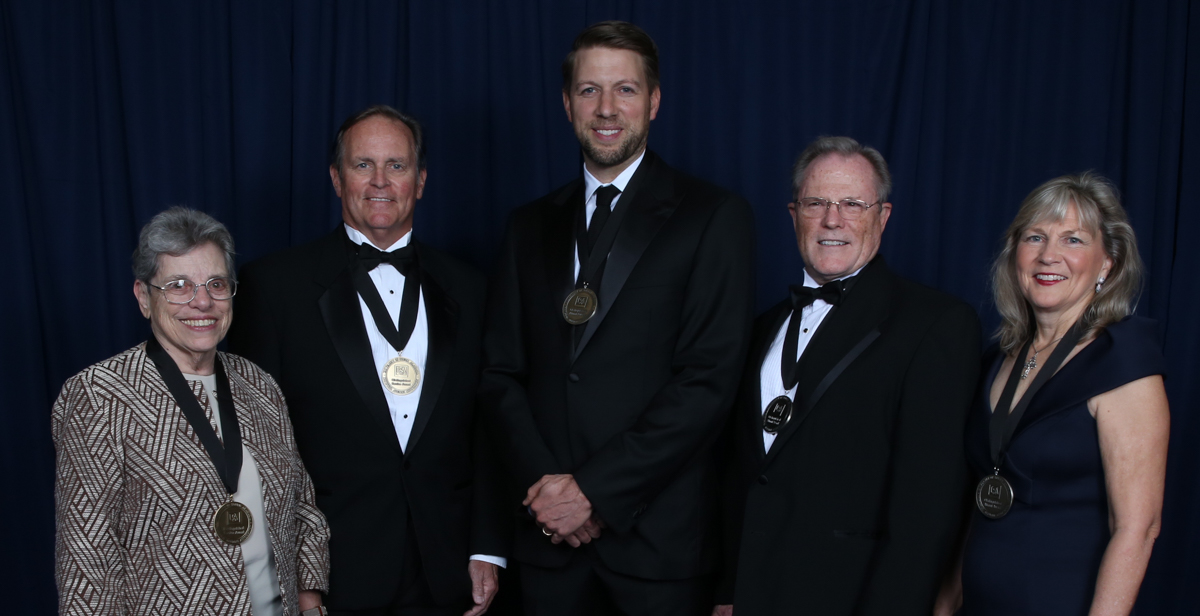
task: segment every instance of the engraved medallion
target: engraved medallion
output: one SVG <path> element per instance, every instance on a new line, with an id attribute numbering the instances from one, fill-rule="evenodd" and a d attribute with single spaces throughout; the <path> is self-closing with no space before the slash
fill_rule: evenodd
<path id="1" fill-rule="evenodd" d="M 563 318 L 571 325 L 577 325 L 584 324 L 594 316 L 598 308 L 598 297 L 595 292 L 585 286 L 574 290 L 568 295 L 563 304 L 562 309 Z"/>
<path id="2" fill-rule="evenodd" d="M 774 434 L 778 433 L 790 420 L 792 415 L 793 405 L 792 400 L 784 395 L 775 398 L 768 403 L 763 414 L 763 428 L 767 433 Z"/>
<path id="3" fill-rule="evenodd" d="M 214 532 L 218 538 L 227 543 L 234 545 L 242 544 L 250 535 L 253 528 L 253 520 L 250 510 L 243 504 L 235 501 L 229 500 L 216 511 L 212 519 L 212 525 Z"/>
<path id="4" fill-rule="evenodd" d="M 1014 497 L 1013 489 L 1007 480 L 997 473 L 983 478 L 977 485 L 975 496 L 976 505 L 983 515 L 991 519 L 997 519 L 1005 516 L 1011 508 Z"/>
<path id="5" fill-rule="evenodd" d="M 404 396 L 411 394 L 417 389 L 421 378 L 420 371 L 416 363 L 402 356 L 397 356 L 388 361 L 381 373 L 381 379 L 386 389 L 394 394 Z"/>

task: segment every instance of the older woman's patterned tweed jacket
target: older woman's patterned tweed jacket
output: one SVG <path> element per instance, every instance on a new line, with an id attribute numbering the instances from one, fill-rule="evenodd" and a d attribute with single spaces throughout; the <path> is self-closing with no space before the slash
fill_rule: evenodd
<path id="1" fill-rule="evenodd" d="M 209 520 L 228 495 L 208 456 L 144 349 L 143 344 L 88 368 L 67 381 L 53 409 L 52 428 L 57 454 L 56 496 L 56 573 L 61 614 L 251 614 L 240 547 L 221 542 L 212 532 Z M 262 484 L 264 507 L 281 590 L 284 614 L 298 613 L 297 589 L 326 590 L 329 565 L 327 545 L 329 534 L 324 518 L 314 504 L 313 486 L 297 452 L 283 397 L 272 378 L 246 359 L 221 352 L 244 442 L 257 462 Z"/>

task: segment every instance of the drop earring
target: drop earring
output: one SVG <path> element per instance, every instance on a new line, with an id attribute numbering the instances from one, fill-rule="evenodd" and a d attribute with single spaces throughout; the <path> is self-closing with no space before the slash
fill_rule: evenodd
<path id="1" fill-rule="evenodd" d="M 1095 294 L 1099 294 L 1106 279 L 1102 277 L 1098 279 L 1098 280 L 1095 286 Z"/>

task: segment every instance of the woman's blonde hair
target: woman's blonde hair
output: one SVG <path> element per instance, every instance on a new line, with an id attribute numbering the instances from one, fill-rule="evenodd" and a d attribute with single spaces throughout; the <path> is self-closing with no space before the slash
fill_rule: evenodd
<path id="1" fill-rule="evenodd" d="M 1025 232 L 1034 224 L 1043 221 L 1061 221 L 1074 203 L 1081 226 L 1100 234 L 1104 251 L 1113 262 L 1100 291 L 1093 296 L 1082 317 L 1085 340 L 1104 327 L 1131 314 L 1141 287 L 1144 267 L 1137 248 L 1136 237 L 1112 183 L 1104 177 L 1090 171 L 1081 174 L 1061 176 L 1048 181 L 1033 190 L 1023 201 L 1016 217 L 1006 232 L 1004 246 L 992 265 L 992 287 L 994 300 L 1002 321 L 995 335 L 1002 349 L 1011 356 L 1035 334 L 1032 309 L 1021 292 L 1016 273 L 1016 250 Z"/>

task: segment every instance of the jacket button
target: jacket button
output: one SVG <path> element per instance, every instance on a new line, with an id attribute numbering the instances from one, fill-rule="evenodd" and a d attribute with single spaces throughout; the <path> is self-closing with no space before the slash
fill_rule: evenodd
<path id="1" fill-rule="evenodd" d="M 403 462 L 402 469 L 405 470 L 409 470 L 411 465 L 410 461 L 406 460 Z"/>
<path id="2" fill-rule="evenodd" d="M 569 381 L 574 382 L 579 382 L 580 378 L 577 374 L 573 373 L 569 373 L 568 376 Z"/>
<path id="3" fill-rule="evenodd" d="M 769 482 L 768 478 L 764 475 L 760 475 L 758 479 L 758 483 L 761 485 L 767 485 Z"/>

